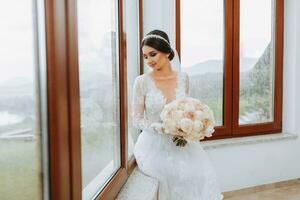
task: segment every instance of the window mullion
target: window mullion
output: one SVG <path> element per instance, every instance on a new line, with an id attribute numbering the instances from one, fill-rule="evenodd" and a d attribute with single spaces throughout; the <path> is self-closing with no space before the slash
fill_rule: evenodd
<path id="1" fill-rule="evenodd" d="M 233 58 L 232 73 L 232 124 L 232 134 L 236 134 L 238 131 L 238 126 L 239 106 L 239 72 L 239 51 L 240 43 L 239 45 L 240 37 L 239 33 L 240 25 L 240 5 L 239 7 L 240 0 L 233 0 L 233 51 L 232 60 Z"/>

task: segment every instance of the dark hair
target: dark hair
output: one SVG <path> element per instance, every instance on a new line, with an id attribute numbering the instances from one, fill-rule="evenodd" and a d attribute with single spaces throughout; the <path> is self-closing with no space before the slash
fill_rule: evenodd
<path id="1" fill-rule="evenodd" d="M 154 30 L 145 35 L 155 35 L 163 37 L 164 39 L 168 41 L 169 42 L 167 42 L 162 39 L 153 37 L 147 38 L 142 41 L 141 48 L 146 45 L 151 47 L 155 49 L 164 53 L 170 54 L 168 58 L 171 60 L 174 58 L 174 52 L 171 47 L 170 44 L 169 38 L 167 34 L 163 31 L 159 30 Z"/>

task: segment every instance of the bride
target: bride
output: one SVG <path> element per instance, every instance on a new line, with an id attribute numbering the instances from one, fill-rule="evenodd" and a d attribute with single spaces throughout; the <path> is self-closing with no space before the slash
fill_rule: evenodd
<path id="1" fill-rule="evenodd" d="M 137 77 L 134 84 L 133 105 L 133 122 L 135 127 L 142 130 L 134 147 L 134 153 L 139 169 L 146 174 L 159 180 L 159 200 L 222 200 L 223 196 L 220 191 L 218 185 L 215 172 L 206 153 L 199 142 L 194 141 L 186 143 L 179 140 L 173 141 L 171 135 L 164 134 L 163 129 L 157 127 L 157 123 L 160 123 L 160 114 L 165 104 L 170 102 L 175 99 L 181 98 L 188 95 L 189 87 L 189 78 L 187 74 L 178 70 L 176 64 L 171 63 L 171 60 L 178 59 L 171 47 L 168 36 L 165 32 L 159 30 L 155 30 L 148 33 L 144 38 L 141 45 L 144 59 L 149 67 L 153 69 L 149 72 Z"/>

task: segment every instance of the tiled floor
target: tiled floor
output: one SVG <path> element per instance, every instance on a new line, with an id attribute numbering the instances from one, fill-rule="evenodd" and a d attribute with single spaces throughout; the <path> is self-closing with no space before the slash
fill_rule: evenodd
<path id="1" fill-rule="evenodd" d="M 244 194 L 236 195 L 232 194 L 231 197 L 224 198 L 224 200 L 300 200 L 300 184 L 296 184 L 294 185 L 286 186 L 278 188 L 269 189 L 249 194 Z"/>

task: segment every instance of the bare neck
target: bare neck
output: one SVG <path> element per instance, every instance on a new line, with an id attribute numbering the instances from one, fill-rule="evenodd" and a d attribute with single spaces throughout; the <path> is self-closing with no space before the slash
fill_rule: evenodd
<path id="1" fill-rule="evenodd" d="M 174 75 L 175 71 L 173 69 L 172 71 L 171 65 L 169 62 L 168 65 L 164 67 L 159 70 L 153 70 L 152 75 L 155 77 L 166 77 Z"/>

